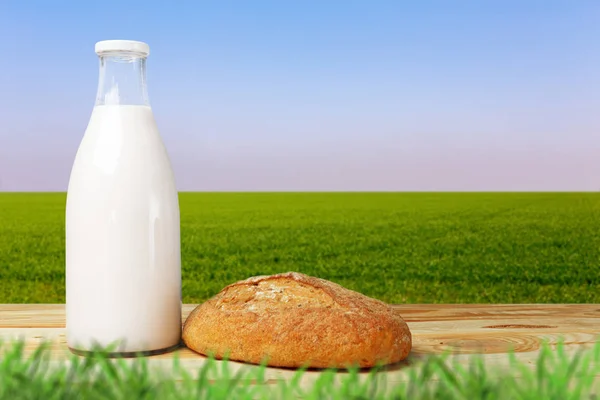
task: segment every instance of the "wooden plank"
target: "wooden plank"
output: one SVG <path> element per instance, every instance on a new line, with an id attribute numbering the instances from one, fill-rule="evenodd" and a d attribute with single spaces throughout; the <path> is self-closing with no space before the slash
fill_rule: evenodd
<path id="1" fill-rule="evenodd" d="M 534 369 L 542 341 L 546 340 L 552 345 L 556 345 L 560 339 L 564 338 L 566 354 L 574 354 L 578 349 L 592 347 L 600 338 L 600 304 L 528 304 L 504 305 L 418 304 L 420 305 L 395 305 L 407 322 L 413 335 L 413 349 L 408 359 L 385 369 L 386 378 L 391 382 L 407 380 L 406 367 L 415 361 L 431 354 L 440 354 L 448 350 L 455 354 L 454 359 L 466 366 L 474 355 L 484 355 L 486 362 L 503 369 L 508 369 L 507 351 L 512 347 L 518 353 L 516 357 Z M 51 351 L 57 362 L 72 356 L 66 347 L 65 328 L 65 309 L 63 304 L 0 304 L 0 340 L 5 343 L 20 337 L 26 340 L 25 354 L 30 354 L 43 339 L 52 341 Z M 177 354 L 183 367 L 193 373 L 205 363 L 205 358 L 185 347 L 171 353 L 148 357 L 150 364 L 162 368 L 168 368 L 172 363 L 173 357 Z M 271 384 L 279 379 L 289 379 L 296 371 L 277 368 L 268 368 L 263 384 Z M 302 383 L 309 383 L 318 377 L 320 371 L 309 371 L 303 379 Z M 240 363 L 230 363 L 232 371 L 256 367 Z M 187 304 L 183 308 L 182 316 L 184 320 L 196 305 Z"/>

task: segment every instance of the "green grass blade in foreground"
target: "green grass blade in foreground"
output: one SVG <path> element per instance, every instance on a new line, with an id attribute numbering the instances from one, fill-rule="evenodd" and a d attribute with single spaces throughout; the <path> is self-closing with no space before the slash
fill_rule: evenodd
<path id="1" fill-rule="evenodd" d="M 593 350 L 585 354 L 585 358 L 582 362 L 583 367 L 585 371 L 581 379 L 581 383 L 574 388 L 573 392 L 572 399 L 578 399 L 583 398 L 582 392 L 594 386 L 594 381 L 598 380 L 597 374 L 600 374 L 600 345 L 597 345 Z M 597 339 L 600 340 L 600 337 Z M 595 368 L 592 366 L 595 365 Z"/>
<path id="2" fill-rule="evenodd" d="M 544 372 L 548 373 L 548 368 L 545 368 L 547 365 L 549 353 L 549 346 L 545 343 L 541 343 L 540 351 L 536 365 L 536 369 L 537 389 L 538 394 L 543 397 L 546 395 L 545 390 L 546 392 L 545 376 Z"/>
<path id="3" fill-rule="evenodd" d="M 312 385 L 301 390 L 302 378 L 307 371 L 299 370 L 289 382 L 281 381 L 278 386 L 265 385 L 265 366 L 257 366 L 247 373 L 240 369 L 233 377 L 227 361 L 217 362 L 209 357 L 196 374 L 187 373 L 178 360 L 173 360 L 172 373 L 160 376 L 152 373 L 147 359 L 139 358 L 127 363 L 122 359 L 110 359 L 101 354 L 82 359 L 74 355 L 68 368 L 60 364 L 49 369 L 48 347 L 40 345 L 29 357 L 24 357 L 24 342 L 0 346 L 2 353 L 0 361 L 0 399 L 101 399 L 105 398 L 124 399 L 236 399 L 275 398 L 284 400 L 300 398 L 313 399 L 432 399 L 482 399 L 493 400 L 516 399 L 586 399 L 594 391 L 599 395 L 600 363 L 600 343 L 569 357 L 561 341 L 554 352 L 546 342 L 535 364 L 535 372 L 525 373 L 530 370 L 511 353 L 510 371 L 500 371 L 485 363 L 483 357 L 473 357 L 469 368 L 462 367 L 447 354 L 431 356 L 407 367 L 408 382 L 402 382 L 386 388 L 381 384 L 386 377 L 385 372 L 372 371 L 367 374 L 352 369 L 337 373 L 333 370 L 322 371 Z M 518 378 L 511 376 L 511 372 L 522 372 Z M 359 378 L 367 378 L 361 384 Z"/>

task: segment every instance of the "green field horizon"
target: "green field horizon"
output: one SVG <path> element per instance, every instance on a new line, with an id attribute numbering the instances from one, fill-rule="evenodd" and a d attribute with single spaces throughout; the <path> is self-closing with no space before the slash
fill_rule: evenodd
<path id="1" fill-rule="evenodd" d="M 295 271 L 331 280 L 349 288 L 391 303 L 600 303 L 600 228 L 597 223 L 600 212 L 600 193 L 589 192 L 222 192 L 180 192 L 183 303 L 200 303 L 231 282 L 256 275 Z M 0 192 L 0 303 L 64 303 L 64 211 L 66 194 L 62 192 Z"/>

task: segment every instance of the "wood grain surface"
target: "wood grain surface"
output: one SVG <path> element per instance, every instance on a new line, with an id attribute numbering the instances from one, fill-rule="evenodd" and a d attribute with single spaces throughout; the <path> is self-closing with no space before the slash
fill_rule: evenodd
<path id="1" fill-rule="evenodd" d="M 483 355 L 487 363 L 504 369 L 509 367 L 507 353 L 512 347 L 517 353 L 516 357 L 534 369 L 542 342 L 546 341 L 551 345 L 556 345 L 562 337 L 567 354 L 574 354 L 578 349 L 592 347 L 600 338 L 600 304 L 542 304 L 500 305 L 420 304 L 420 305 L 394 305 L 405 319 L 413 335 L 413 349 L 408 359 L 395 365 L 388 366 L 383 372 L 390 382 L 407 380 L 406 369 L 414 361 L 431 354 L 439 354 L 450 350 L 454 355 L 453 359 L 466 366 L 474 355 Z M 42 340 L 52 341 L 51 351 L 56 362 L 72 356 L 66 347 L 65 332 L 65 308 L 63 304 L 0 304 L 0 340 L 5 343 L 18 338 L 26 340 L 25 353 L 30 354 Z M 205 363 L 205 358 L 186 348 L 182 348 L 170 353 L 148 357 L 151 366 L 166 368 L 172 365 L 173 357 L 177 354 L 183 367 L 193 372 Z M 276 368 L 268 368 L 263 384 L 273 384 L 279 379 L 289 379 L 296 371 Z M 303 383 L 309 383 L 318 377 L 320 371 L 309 371 L 303 379 Z M 196 305 L 184 305 L 182 312 L 184 320 Z M 231 362 L 232 371 L 242 368 L 256 368 L 249 365 Z"/>

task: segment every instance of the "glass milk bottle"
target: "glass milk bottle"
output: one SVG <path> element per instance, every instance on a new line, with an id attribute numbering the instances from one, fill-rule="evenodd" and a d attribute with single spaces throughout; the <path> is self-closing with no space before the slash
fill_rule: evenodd
<path id="1" fill-rule="evenodd" d="M 99 57 L 99 81 L 96 102 L 73 164 L 68 188 L 66 208 L 66 315 L 67 343 L 72 352 L 82 354 L 112 345 L 113 356 L 131 356 L 135 353 L 154 354 L 170 350 L 179 344 L 181 335 L 180 217 L 177 191 L 169 158 L 159 133 L 148 98 L 146 82 L 146 60 L 149 54 L 149 46 L 143 42 L 113 40 L 96 43 L 95 50 Z"/>

